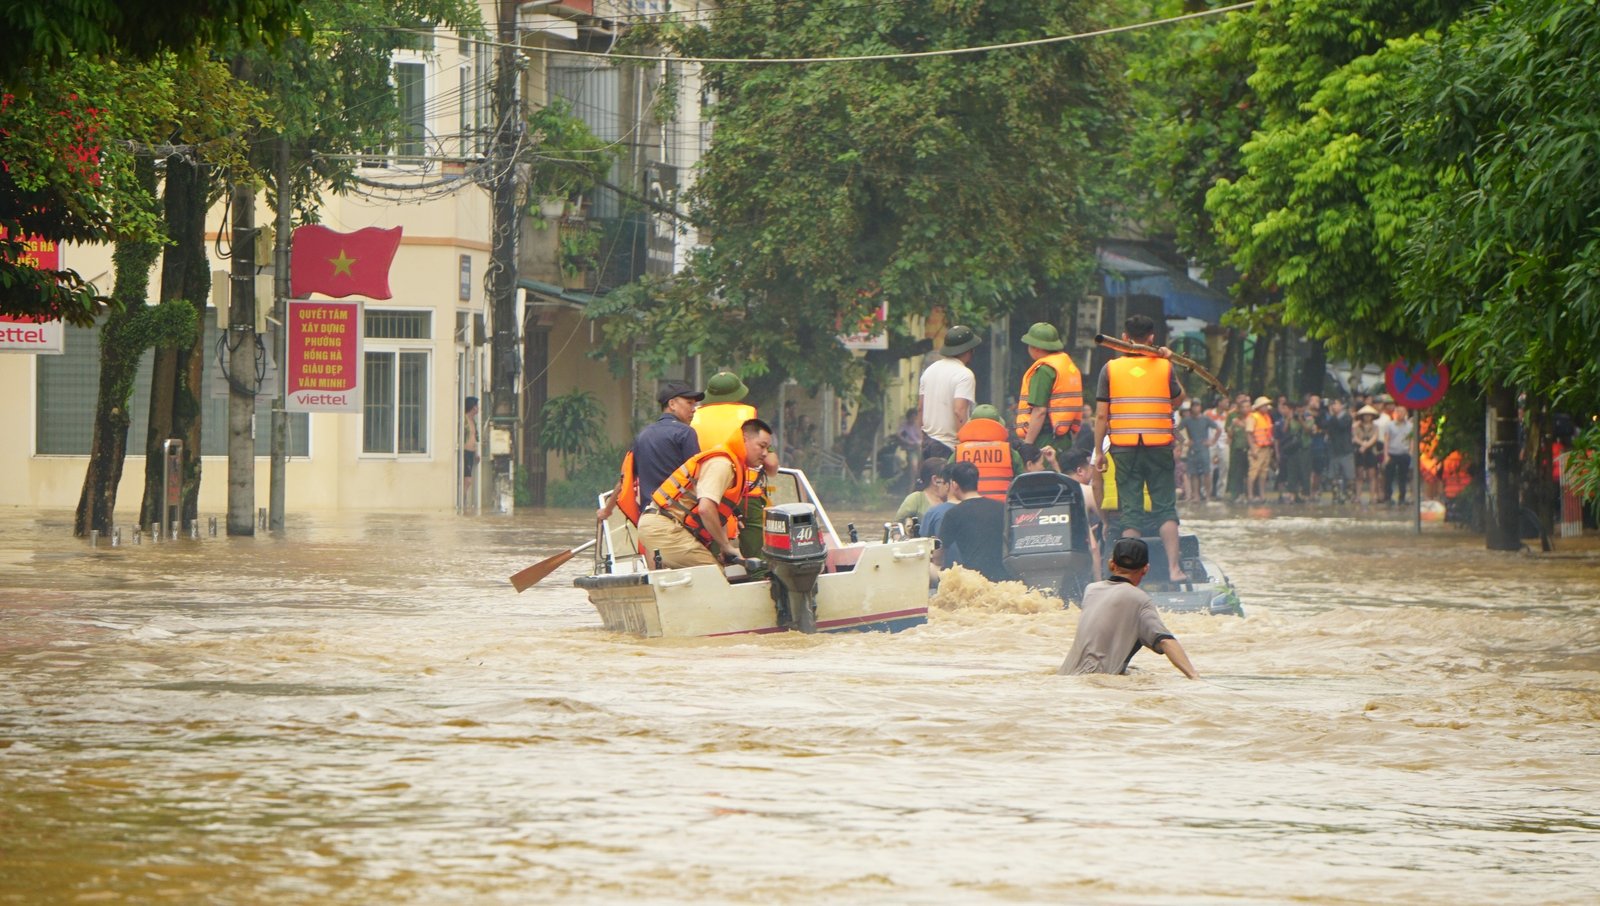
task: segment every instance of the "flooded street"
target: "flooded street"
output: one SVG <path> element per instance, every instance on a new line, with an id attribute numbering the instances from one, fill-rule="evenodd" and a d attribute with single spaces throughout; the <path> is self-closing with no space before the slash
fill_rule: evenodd
<path id="1" fill-rule="evenodd" d="M 1206 683 L 1188 682 L 1155 653 L 1140 653 L 1132 677 L 1057 677 L 1077 615 L 990 593 L 945 595 L 926 625 L 904 633 L 644 641 L 607 633 L 572 578 L 589 568 L 585 553 L 521 596 L 505 577 L 592 536 L 583 512 L 524 512 L 513 518 L 397 515 L 291 516 L 287 540 L 219 538 L 94 549 L 70 536 L 70 513 L 0 515 L 0 903 L 502 903 L 615 901 L 1249 903 L 1594 903 L 1600 890 L 1600 558 L 1487 553 L 1480 537 L 1394 518 L 1252 518 L 1223 511 L 1189 524 L 1238 586 L 1247 617 L 1168 616 Z"/>

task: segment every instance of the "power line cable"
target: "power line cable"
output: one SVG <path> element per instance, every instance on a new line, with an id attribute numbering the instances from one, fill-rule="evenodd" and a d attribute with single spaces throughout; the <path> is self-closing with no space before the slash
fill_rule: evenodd
<path id="1" fill-rule="evenodd" d="M 1256 6 L 1256 0 L 1155 20 L 1073 34 L 970 47 L 877 54 L 813 57 L 744 58 L 625 54 L 523 45 L 519 43 L 483 42 L 496 47 L 510 47 L 524 51 L 592 58 L 649 62 L 671 62 L 713 64 L 749 64 L 753 65 L 863 62 L 942 57 L 1056 44 L 1134 31 L 1238 11 Z M 396 31 L 431 34 L 413 29 L 395 28 Z"/>

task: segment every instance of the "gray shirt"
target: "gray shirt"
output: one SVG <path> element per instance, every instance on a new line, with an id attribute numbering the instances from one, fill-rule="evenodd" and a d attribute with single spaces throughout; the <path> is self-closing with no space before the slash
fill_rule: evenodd
<path id="1" fill-rule="evenodd" d="M 1058 670 L 1058 674 L 1122 674 L 1141 646 L 1153 649 L 1164 639 L 1175 638 L 1163 624 L 1149 595 L 1125 579 L 1114 577 L 1109 580 L 1090 584 L 1084 591 L 1082 611 L 1073 645 L 1066 659 Z"/>

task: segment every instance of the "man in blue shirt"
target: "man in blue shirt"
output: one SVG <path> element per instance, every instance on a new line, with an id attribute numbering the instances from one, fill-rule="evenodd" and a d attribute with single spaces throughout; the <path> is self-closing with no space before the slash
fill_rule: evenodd
<path id="1" fill-rule="evenodd" d="M 632 448 L 635 485 L 641 504 L 648 503 L 651 496 L 677 468 L 700 451 L 698 436 L 690 424 L 698 402 L 705 394 L 680 381 L 669 381 L 662 385 L 656 397 L 663 410 L 658 420 L 642 430 L 636 438 Z M 597 520 L 604 521 L 614 510 L 622 485 L 621 481 L 597 514 Z"/>

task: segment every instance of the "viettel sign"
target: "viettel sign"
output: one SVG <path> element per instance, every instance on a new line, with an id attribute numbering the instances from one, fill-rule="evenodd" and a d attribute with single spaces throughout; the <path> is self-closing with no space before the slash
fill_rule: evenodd
<path id="1" fill-rule="evenodd" d="M 0 352 L 47 354 L 63 354 L 65 328 L 60 320 L 39 321 L 32 318 L 0 315 Z M 24 240 L 19 264 L 51 270 L 59 269 L 60 252 L 55 241 L 27 235 Z M 4 228 L 0 228 L 0 236 L 4 236 Z"/>

